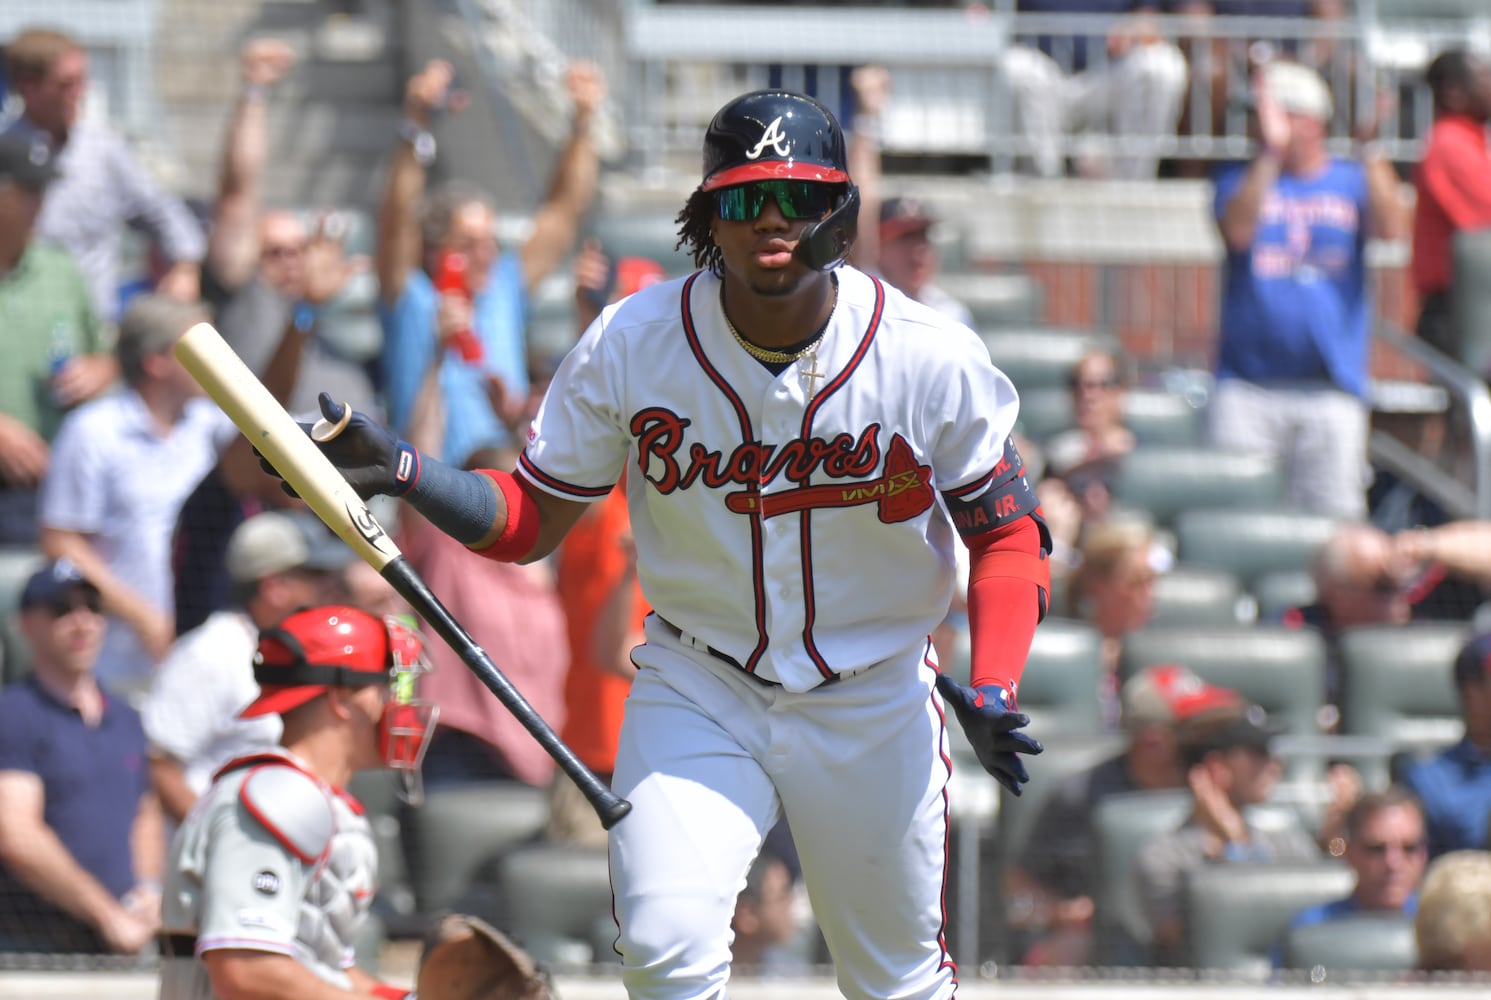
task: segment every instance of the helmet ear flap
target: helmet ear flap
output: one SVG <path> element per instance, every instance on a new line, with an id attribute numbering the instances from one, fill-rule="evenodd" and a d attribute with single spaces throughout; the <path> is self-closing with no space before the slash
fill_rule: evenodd
<path id="1" fill-rule="evenodd" d="M 857 223 L 860 205 L 860 195 L 857 187 L 850 183 L 839 205 L 821 219 L 806 226 L 800 234 L 797 251 L 798 256 L 808 267 L 821 271 L 827 271 L 842 264 L 851 250 L 857 236 Z"/>

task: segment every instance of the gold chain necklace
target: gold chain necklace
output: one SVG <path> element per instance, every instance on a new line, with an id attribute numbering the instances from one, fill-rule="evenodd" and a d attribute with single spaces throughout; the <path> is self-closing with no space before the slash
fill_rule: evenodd
<path id="1" fill-rule="evenodd" d="M 816 352 L 827 330 L 837 304 L 838 277 L 833 275 L 834 302 L 828 319 L 809 343 L 795 352 L 783 352 L 759 346 L 747 340 L 738 330 L 725 312 L 724 303 L 724 290 L 721 286 L 721 311 L 728 329 L 738 344 L 754 359 L 767 364 L 787 365 Z"/>

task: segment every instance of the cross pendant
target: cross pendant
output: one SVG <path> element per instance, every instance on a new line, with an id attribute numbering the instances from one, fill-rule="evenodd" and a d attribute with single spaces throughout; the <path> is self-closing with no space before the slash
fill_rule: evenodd
<path id="1" fill-rule="evenodd" d="M 810 403 L 816 390 L 816 380 L 826 378 L 826 373 L 816 370 L 816 351 L 807 360 L 807 366 L 800 371 L 799 376 L 806 384 L 806 391 L 807 399 Z"/>

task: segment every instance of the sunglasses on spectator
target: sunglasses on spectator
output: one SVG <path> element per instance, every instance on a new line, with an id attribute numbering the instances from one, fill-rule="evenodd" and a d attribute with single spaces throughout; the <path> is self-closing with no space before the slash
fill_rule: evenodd
<path id="1" fill-rule="evenodd" d="M 95 614 L 101 613 L 101 596 L 91 592 L 86 594 L 71 594 L 60 597 L 48 603 L 47 607 L 53 618 L 62 618 L 78 610 L 85 608 Z"/>
<path id="2" fill-rule="evenodd" d="M 1068 383 L 1070 389 L 1074 392 L 1084 390 L 1112 390 L 1118 388 L 1120 384 L 1117 378 L 1097 379 L 1086 379 L 1072 378 Z"/>
<path id="3" fill-rule="evenodd" d="M 306 247 L 301 243 L 289 243 L 291 244 L 265 245 L 261 251 L 261 257 L 268 259 L 276 259 L 300 255 Z"/>
<path id="4" fill-rule="evenodd" d="M 723 189 L 717 193 L 717 210 L 720 219 L 726 221 L 750 221 L 759 217 L 768 196 L 775 201 L 783 217 L 792 220 L 821 218 L 831 209 L 837 192 L 835 186 L 804 180 L 781 179 L 752 182 Z"/>
<path id="5" fill-rule="evenodd" d="M 1377 842 L 1361 844 L 1361 849 L 1364 853 L 1376 857 L 1384 857 L 1392 850 L 1396 850 L 1405 855 L 1416 855 L 1425 849 L 1425 843 L 1421 840 L 1406 842 Z"/>

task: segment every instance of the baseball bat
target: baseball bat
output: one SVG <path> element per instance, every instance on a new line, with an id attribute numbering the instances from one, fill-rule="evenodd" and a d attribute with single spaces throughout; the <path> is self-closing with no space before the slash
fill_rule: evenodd
<path id="1" fill-rule="evenodd" d="M 364 560 L 376 569 L 427 623 L 449 644 L 467 666 L 530 733 L 582 791 L 607 830 L 631 811 L 631 804 L 611 791 L 574 753 L 530 705 L 417 574 L 356 492 L 295 420 L 283 408 L 209 323 L 198 323 L 177 341 L 172 352 L 200 385 L 315 513 Z M 321 440 L 331 438 L 345 426 L 345 420 L 338 425 L 317 424 L 316 433 Z"/>

